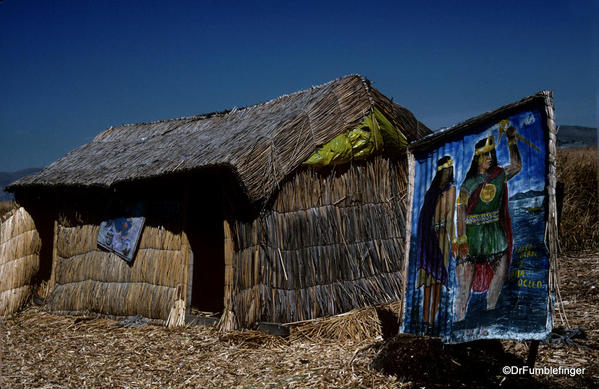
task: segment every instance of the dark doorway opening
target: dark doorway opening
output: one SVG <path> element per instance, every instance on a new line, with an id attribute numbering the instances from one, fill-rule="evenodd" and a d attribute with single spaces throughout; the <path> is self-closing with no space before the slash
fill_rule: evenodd
<path id="1" fill-rule="evenodd" d="M 202 182 L 201 185 L 191 185 L 188 193 L 187 234 L 191 248 L 193 259 L 193 263 L 190 306 L 192 315 L 215 315 L 222 313 L 224 306 L 224 276 L 225 278 L 223 215 L 221 184 L 217 178 L 208 179 L 198 177 L 197 182 Z"/>

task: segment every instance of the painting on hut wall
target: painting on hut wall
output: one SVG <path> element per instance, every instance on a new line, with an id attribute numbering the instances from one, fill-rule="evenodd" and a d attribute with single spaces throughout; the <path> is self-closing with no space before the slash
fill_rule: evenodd
<path id="1" fill-rule="evenodd" d="M 137 248 L 145 220 L 145 217 L 122 217 L 101 222 L 97 240 L 97 244 L 108 250 L 113 252 L 128 262 L 132 262 Z"/>
<path id="2" fill-rule="evenodd" d="M 546 123 L 541 109 L 529 108 L 449 138 L 430 150 L 415 154 L 413 203 L 410 248 L 402 328 L 403 332 L 441 337 L 444 342 L 457 343 L 487 338 L 542 339 L 552 328 L 548 300 L 549 256 L 544 243 L 546 213 L 547 139 Z"/>

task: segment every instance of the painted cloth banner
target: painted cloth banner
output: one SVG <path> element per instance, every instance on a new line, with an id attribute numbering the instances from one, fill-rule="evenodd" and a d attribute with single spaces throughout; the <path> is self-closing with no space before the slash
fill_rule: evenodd
<path id="1" fill-rule="evenodd" d="M 481 127 L 463 131 L 459 136 L 448 137 L 440 146 L 415 155 L 414 186 L 410 248 L 402 328 L 403 332 L 440 337 L 446 343 L 458 343 L 480 339 L 542 339 L 551 331 L 551 321 L 548 298 L 549 256 L 544 243 L 546 213 L 547 139 L 546 126 L 541 109 L 527 108 Z"/>
<path id="2" fill-rule="evenodd" d="M 125 217 L 121 218 L 116 218 L 101 222 L 97 240 L 97 244 L 116 254 L 128 262 L 132 262 L 136 251 L 143 227 L 145 221 L 145 217 Z"/>

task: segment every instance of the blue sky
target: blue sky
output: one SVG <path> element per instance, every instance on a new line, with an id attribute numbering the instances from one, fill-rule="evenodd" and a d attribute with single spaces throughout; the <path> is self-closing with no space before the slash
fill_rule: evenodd
<path id="1" fill-rule="evenodd" d="M 0 0 L 0 172 L 47 165 L 72 149 L 91 140 L 99 132 L 112 125 L 180 117 L 250 105 L 357 72 L 369 78 L 380 91 L 411 110 L 418 119 L 433 129 L 453 124 L 544 89 L 554 90 L 557 123 L 597 127 L 599 53 L 594 48 L 599 46 L 598 28 L 599 0 L 553 1 L 451 2 L 297 2 L 207 2 Z"/>

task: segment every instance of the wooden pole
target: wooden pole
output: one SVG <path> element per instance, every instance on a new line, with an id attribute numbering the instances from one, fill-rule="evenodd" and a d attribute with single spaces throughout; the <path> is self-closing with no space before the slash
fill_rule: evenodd
<path id="1" fill-rule="evenodd" d="M 193 285 L 194 262 L 194 256 L 193 252 L 190 247 L 189 251 L 188 282 L 187 298 L 186 311 L 189 315 L 191 312 L 191 305 Z"/>
<path id="2" fill-rule="evenodd" d="M 235 321 L 235 315 L 233 311 L 233 285 L 234 271 L 233 264 L 234 248 L 233 235 L 228 221 L 223 219 L 224 241 L 224 254 L 225 270 L 224 293 L 224 310 L 221 318 L 218 324 L 219 329 L 223 331 L 227 331 L 235 329 L 236 326 Z"/>
<path id="3" fill-rule="evenodd" d="M 181 233 L 181 255 L 184 255 L 183 263 L 186 269 L 187 273 L 184 270 L 182 279 L 183 287 L 180 296 L 176 296 L 176 299 L 186 298 L 186 310 L 189 314 L 191 307 L 191 301 L 193 277 L 193 255 L 187 233 L 189 226 L 188 219 L 190 191 L 189 187 L 189 183 L 185 182 L 183 190 L 183 203 L 181 220 L 182 224 Z"/>
<path id="4" fill-rule="evenodd" d="M 549 289 L 550 293 L 555 293 L 557 300 L 557 308 L 553 304 L 551 298 L 549 302 L 553 312 L 552 317 L 555 317 L 555 310 L 557 310 L 562 321 L 569 328 L 569 323 L 565 312 L 563 308 L 560 289 L 558 252 L 559 250 L 558 220 L 556 198 L 557 174 L 556 176 L 557 158 L 557 130 L 555 125 L 552 93 L 549 91 L 544 91 L 546 122 L 548 129 L 548 175 L 547 179 L 548 183 L 547 189 L 549 200 L 548 208 L 549 214 L 546 227 L 546 232 L 549 238 L 545 240 L 550 254 L 549 279 Z"/>
<path id="5" fill-rule="evenodd" d="M 55 218 L 54 225 L 53 234 L 53 238 L 52 259 L 51 272 L 46 299 L 48 299 L 52 293 L 55 286 L 56 278 L 56 270 L 58 259 L 57 247 L 58 239 L 58 229 L 59 225 L 57 220 Z"/>
<path id="6" fill-rule="evenodd" d="M 528 355 L 526 363 L 527 366 L 532 369 L 535 365 L 540 341 L 538 340 L 532 340 L 530 345 L 529 348 Z"/>
<path id="7" fill-rule="evenodd" d="M 403 321 L 403 312 L 405 305 L 405 300 L 407 285 L 409 262 L 409 258 L 411 239 L 412 212 L 414 191 L 415 189 L 415 158 L 413 153 L 407 150 L 407 157 L 408 161 L 407 165 L 407 202 L 405 210 L 404 220 L 406 220 L 404 228 L 405 236 L 404 257 L 396 259 L 397 260 L 403 259 L 402 280 L 402 292 L 399 316 L 401 324 Z M 395 171 L 394 169 L 390 171 L 392 175 Z M 393 201 L 400 201 L 402 200 L 397 198 Z M 399 195 L 399 193 L 394 193 L 395 197 Z M 393 180 L 394 183 L 399 184 L 396 180 Z M 402 179 L 402 176 L 396 178 Z"/>

